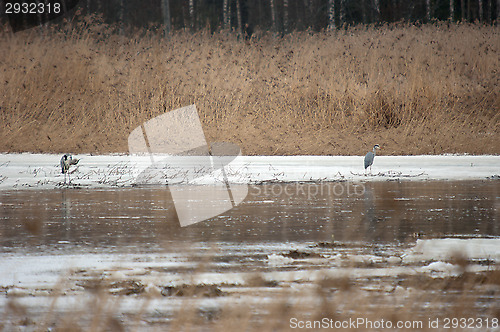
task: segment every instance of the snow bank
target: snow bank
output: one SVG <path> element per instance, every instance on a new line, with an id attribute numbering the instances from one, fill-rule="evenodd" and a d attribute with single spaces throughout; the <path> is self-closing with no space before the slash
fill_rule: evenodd
<path id="1" fill-rule="evenodd" d="M 438 273 L 441 275 L 446 276 L 446 275 L 453 276 L 458 276 L 462 273 L 462 269 L 458 266 L 453 264 L 439 261 L 440 262 L 433 262 L 428 265 L 421 268 L 421 271 L 435 274 Z"/>
<path id="2" fill-rule="evenodd" d="M 409 263 L 422 261 L 443 260 L 448 260 L 459 257 L 471 260 L 487 260 L 496 262 L 500 262 L 500 238 L 471 238 L 467 239 L 449 238 L 443 239 L 437 239 L 417 240 L 416 245 L 407 252 L 403 259 L 403 263 Z"/>
<path id="3" fill-rule="evenodd" d="M 247 184 L 265 182 L 332 181 L 346 180 L 351 181 L 423 180 L 475 180 L 500 177 L 500 156 L 464 156 L 442 155 L 440 156 L 377 156 L 374 163 L 372 174 L 365 174 L 362 156 L 239 156 L 225 167 L 225 176 L 230 182 Z M 151 165 L 151 156 L 131 157 L 127 155 L 77 155 L 81 160 L 77 166 L 71 169 L 71 180 L 73 185 L 83 187 L 98 188 L 130 186 L 136 183 L 137 176 Z M 64 177 L 60 169 L 59 162 L 61 155 L 47 154 L 0 154 L 0 189 L 44 188 L 51 189 L 63 185 Z M 220 170 L 200 176 L 196 176 L 199 172 L 197 157 L 179 157 L 155 156 L 159 183 L 164 184 L 207 184 L 220 183 L 222 178 Z"/>

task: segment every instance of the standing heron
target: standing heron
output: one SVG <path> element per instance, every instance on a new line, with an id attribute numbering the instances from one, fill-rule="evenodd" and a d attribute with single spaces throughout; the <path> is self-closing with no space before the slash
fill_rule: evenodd
<path id="1" fill-rule="evenodd" d="M 372 168 L 371 167 L 373 163 L 375 155 L 376 155 L 376 149 L 380 149 L 380 147 L 377 143 L 373 148 L 373 151 L 369 151 L 365 156 L 364 160 L 365 174 L 367 168 L 370 167 L 370 173 L 372 172 Z"/>
<path id="2" fill-rule="evenodd" d="M 79 160 L 80 159 L 73 159 L 72 155 L 70 154 L 64 154 L 61 159 L 60 162 L 62 172 L 64 175 L 64 182 L 66 185 L 66 174 L 68 174 L 68 180 L 69 178 L 68 185 L 70 182 L 70 175 L 69 170 L 72 165 L 74 165 L 78 164 Z"/>

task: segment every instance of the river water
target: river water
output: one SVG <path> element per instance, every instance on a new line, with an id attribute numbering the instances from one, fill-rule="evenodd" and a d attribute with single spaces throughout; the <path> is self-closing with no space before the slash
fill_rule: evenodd
<path id="1" fill-rule="evenodd" d="M 215 217 L 187 227 L 180 227 L 173 199 L 167 187 L 100 189 L 4 190 L 0 192 L 0 288 L 1 304 L 7 313 L 9 300 L 13 298 L 35 317 L 45 317 L 51 307 L 41 294 L 54 292 L 56 282 L 63 274 L 67 280 L 66 298 L 88 296 L 88 280 L 123 280 L 155 288 L 161 293 L 161 300 L 149 304 L 155 308 L 145 312 L 140 324 L 144 328 L 172 320 L 185 303 L 172 296 L 173 288 L 183 284 L 214 285 L 226 296 L 208 295 L 193 299 L 191 305 L 199 309 L 203 318 L 200 325 L 213 324 L 213 315 L 218 316 L 229 305 L 248 309 L 256 316 L 264 303 L 271 303 L 278 289 L 286 291 L 327 280 L 344 271 L 367 292 L 371 287 L 392 299 L 394 288 L 408 292 L 416 286 L 406 286 L 404 275 L 414 278 L 414 274 L 441 278 L 453 276 L 453 267 L 441 252 L 406 261 L 417 243 L 435 246 L 433 240 L 455 240 L 479 246 L 485 252 L 469 258 L 477 272 L 497 266 L 497 251 L 500 235 L 500 182 L 496 180 L 480 181 L 406 181 L 368 182 L 276 183 L 249 185 L 247 198 L 239 205 Z M 486 296 L 474 299 L 472 303 L 480 308 L 475 314 L 488 315 L 499 310 L 500 291 L 498 286 Z M 133 299 L 124 296 L 123 303 L 132 302 L 121 311 L 123 325 L 131 322 L 125 318 L 134 313 Z M 432 306 L 426 297 L 421 306 L 422 318 Z M 435 305 L 441 308 L 455 299 L 445 296 Z M 7 321 L 15 327 L 20 318 L 13 314 Z M 313 314 L 315 306 L 309 303 L 302 312 Z M 209 198 L 193 194 L 192 202 L 202 201 Z M 133 297 L 146 292 L 140 286 Z M 32 324 L 35 329 L 40 327 L 36 320 Z M 205 296 L 213 302 L 205 303 Z M 256 278 L 262 282 L 255 285 Z"/>
<path id="2" fill-rule="evenodd" d="M 57 247 L 67 251 L 104 250 L 111 248 L 118 251 L 133 248 L 137 250 L 165 250 L 174 243 L 221 242 L 288 242 L 363 241 L 370 243 L 393 243 L 409 241 L 416 237 L 471 236 L 500 236 L 500 185 L 498 181 L 462 181 L 456 182 L 435 181 L 431 182 L 379 182 L 354 184 L 346 182 L 315 184 L 301 183 L 250 185 L 248 197 L 242 204 L 216 217 L 188 227 L 180 227 L 168 187 L 154 188 L 92 189 L 77 189 L 8 191 L 0 191 L 0 251 L 40 251 Z M 194 197 L 201 201 L 205 197 Z"/>

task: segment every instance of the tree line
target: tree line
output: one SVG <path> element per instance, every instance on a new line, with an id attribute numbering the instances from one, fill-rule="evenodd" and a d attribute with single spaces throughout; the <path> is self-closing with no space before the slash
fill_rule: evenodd
<path id="1" fill-rule="evenodd" d="M 186 29 L 194 31 L 207 28 L 211 31 L 222 29 L 250 35 L 257 29 L 282 34 L 297 30 L 311 30 L 316 31 L 341 28 L 347 25 L 366 24 L 379 24 L 402 21 L 427 23 L 437 20 L 480 22 L 487 24 L 496 24 L 500 14 L 500 0 L 292 0 L 142 0 L 138 1 L 126 0 L 79 0 L 76 6 L 70 5 L 76 0 L 61 0 L 64 8 L 73 7 L 72 12 L 101 15 L 105 23 L 118 24 L 121 31 L 130 28 L 142 28 L 163 29 L 166 33 L 178 29 Z"/>

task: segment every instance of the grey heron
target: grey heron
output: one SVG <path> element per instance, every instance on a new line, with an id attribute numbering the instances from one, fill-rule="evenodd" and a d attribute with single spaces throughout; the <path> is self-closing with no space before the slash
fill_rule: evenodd
<path id="1" fill-rule="evenodd" d="M 369 151 L 365 156 L 364 161 L 365 172 L 368 167 L 370 167 L 370 174 L 372 170 L 372 168 L 371 167 L 373 163 L 375 155 L 376 155 L 376 149 L 380 149 L 380 147 L 377 143 L 373 148 L 373 151 Z"/>
<path id="2" fill-rule="evenodd" d="M 64 154 L 61 159 L 60 162 L 61 169 L 63 174 L 64 174 L 64 183 L 66 183 L 66 174 L 68 174 L 69 183 L 71 182 L 69 174 L 70 176 L 69 170 L 72 165 L 74 165 L 78 164 L 79 160 L 80 159 L 73 159 L 72 155 L 70 154 Z"/>

